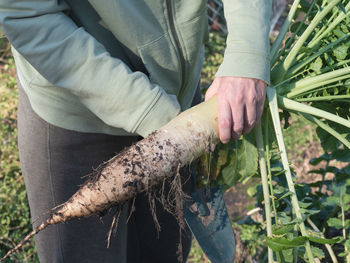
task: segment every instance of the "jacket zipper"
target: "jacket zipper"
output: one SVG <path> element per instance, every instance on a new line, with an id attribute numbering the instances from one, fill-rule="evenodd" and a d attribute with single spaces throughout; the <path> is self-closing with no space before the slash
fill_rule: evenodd
<path id="1" fill-rule="evenodd" d="M 166 0 L 167 12 L 168 12 L 170 29 L 175 41 L 176 48 L 178 52 L 179 56 L 180 63 L 181 69 L 181 83 L 179 92 L 179 96 L 181 90 L 184 86 L 185 78 L 185 61 L 182 49 L 180 43 L 178 35 L 176 31 L 174 20 L 172 4 L 172 1 L 170 0 Z"/>

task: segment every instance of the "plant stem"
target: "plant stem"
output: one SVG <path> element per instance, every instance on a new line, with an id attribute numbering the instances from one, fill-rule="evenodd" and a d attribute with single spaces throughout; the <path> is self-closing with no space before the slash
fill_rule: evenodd
<path id="1" fill-rule="evenodd" d="M 293 89 L 292 91 L 287 94 L 288 99 L 289 98 L 293 98 L 301 95 L 306 92 L 313 90 L 316 88 L 320 87 L 325 86 L 332 83 L 348 79 L 350 76 L 350 75 L 344 75 L 339 77 L 331 79 L 321 82 L 315 83 L 312 85 L 306 87 Z"/>
<path id="2" fill-rule="evenodd" d="M 339 67 L 344 65 L 348 66 L 350 65 L 346 65 L 350 62 L 350 59 L 346 59 L 348 60 L 344 60 L 340 62 L 334 64 L 330 66 L 325 67 L 320 70 L 321 73 L 326 73 L 330 71 L 331 70 L 336 70 L 338 66 Z"/>
<path id="3" fill-rule="evenodd" d="M 345 88 L 344 84 L 342 83 L 336 83 L 338 84 L 334 84 L 325 86 L 312 90 L 307 91 L 302 93 L 302 96 L 306 96 L 311 93 L 323 91 L 322 90 L 330 89 L 336 87 Z M 297 100 L 299 99 L 294 99 Z"/>
<path id="4" fill-rule="evenodd" d="M 278 94 L 284 94 L 286 93 L 293 88 L 295 88 L 295 86 L 298 81 L 294 82 L 293 82 L 290 84 L 285 85 L 286 83 L 291 82 L 291 80 L 298 78 L 300 75 L 307 74 L 308 72 L 308 70 L 303 70 L 305 71 L 300 72 L 295 75 L 276 84 L 274 87 L 278 92 Z"/>
<path id="5" fill-rule="evenodd" d="M 303 18 L 300 22 L 301 22 L 297 29 L 296 30 L 292 35 L 286 42 L 283 48 L 277 53 L 275 55 L 272 59 L 271 57 L 271 65 L 274 65 L 280 55 L 284 53 L 286 49 L 288 49 L 292 44 L 303 25 L 308 17 L 313 8 L 316 3 L 316 0 L 313 0 L 307 12 Z"/>
<path id="6" fill-rule="evenodd" d="M 331 258 L 333 263 L 338 263 L 338 261 L 331 246 L 329 244 L 325 244 L 325 246 Z M 324 235 L 323 234 L 311 220 L 309 216 L 307 219 L 307 221 L 311 227 L 312 227 L 314 231 L 318 232 L 321 236 L 323 239 L 324 237 Z"/>
<path id="7" fill-rule="evenodd" d="M 278 106 L 276 90 L 274 88 L 268 87 L 267 92 L 271 114 L 275 130 L 276 136 L 278 143 L 281 157 L 289 190 L 291 193 L 291 200 L 292 204 L 296 217 L 299 221 L 299 228 L 302 236 L 308 236 L 306 230 L 301 211 L 299 205 L 298 200 L 294 186 L 292 175 L 290 169 L 287 155 L 282 133 L 278 109 Z M 306 240 L 305 246 L 306 252 L 310 263 L 314 263 L 314 259 L 313 254 L 311 250 L 310 242 Z"/>
<path id="8" fill-rule="evenodd" d="M 265 115 L 265 119 L 264 117 L 265 123 L 264 127 L 265 129 L 264 133 L 265 137 L 265 141 L 264 139 L 265 147 L 266 159 L 268 175 L 268 181 L 270 190 L 271 200 L 273 211 L 274 212 L 275 224 L 278 224 L 278 219 L 277 212 L 275 204 L 275 200 L 272 182 L 272 176 L 270 160 L 271 156 L 270 158 L 269 138 L 268 136 L 269 132 L 269 116 L 266 111 Z"/>
<path id="9" fill-rule="evenodd" d="M 272 237 L 272 222 L 271 218 L 270 201 L 270 197 L 268 185 L 268 180 L 267 175 L 266 164 L 263 138 L 261 124 L 259 123 L 256 127 L 254 131 L 255 131 L 256 142 L 258 151 L 259 161 L 259 165 L 262 183 L 263 189 L 264 200 L 265 214 L 267 226 L 267 235 L 268 237 Z M 268 247 L 268 261 L 269 263 L 273 263 L 273 253 L 272 249 Z"/>
<path id="10" fill-rule="evenodd" d="M 308 45 L 308 47 L 312 48 L 316 46 L 320 41 L 323 37 L 330 33 L 340 22 L 348 16 L 350 15 L 350 2 L 345 6 L 346 14 L 342 13 L 344 12 L 340 12 L 339 16 L 329 25 L 325 28 L 327 28 L 321 35 L 317 36 L 317 38 L 310 41 L 310 42 Z"/>
<path id="11" fill-rule="evenodd" d="M 330 96 L 322 96 L 316 97 L 304 98 L 296 99 L 296 101 L 303 102 L 320 101 L 328 101 L 333 100 L 346 99 L 350 99 L 350 95 L 332 95 Z"/>
<path id="12" fill-rule="evenodd" d="M 288 14 L 287 18 L 286 18 L 282 27 L 278 35 L 271 48 L 270 55 L 270 60 L 273 61 L 276 59 L 277 58 L 275 58 L 278 53 L 278 49 L 280 48 L 284 38 L 289 28 L 291 22 L 294 17 L 298 7 L 300 0 L 295 0 L 292 5 Z"/>
<path id="13" fill-rule="evenodd" d="M 342 209 L 342 220 L 343 232 L 343 236 L 346 241 L 346 231 L 345 227 L 344 212 L 343 206 L 341 207 Z M 345 247 L 346 257 L 346 262 L 349 263 L 350 261 L 350 254 L 348 249 L 346 245 L 343 247 Z"/>
<path id="14" fill-rule="evenodd" d="M 313 41 L 316 37 L 317 38 L 327 29 L 328 25 L 323 25 L 319 30 L 313 37 Z M 331 14 L 333 15 L 328 19 L 328 21 L 332 21 L 336 15 L 336 13 Z"/>
<path id="15" fill-rule="evenodd" d="M 285 94 L 289 97 L 297 96 L 298 95 L 305 92 L 322 86 L 333 82 L 349 78 L 350 76 L 350 66 L 345 68 L 338 69 L 327 73 L 322 73 L 322 74 L 311 77 L 297 81 L 291 84 L 287 85 L 282 88 L 280 88 L 280 93 Z"/>
<path id="16" fill-rule="evenodd" d="M 344 240 L 346 240 L 347 236 L 346 236 L 345 219 L 344 204 L 343 200 L 344 194 L 344 189 L 341 190 L 340 199 L 341 212 L 342 220 L 342 231 Z M 350 261 L 350 254 L 348 249 L 346 245 L 344 245 L 345 250 L 346 254 L 346 262 L 349 263 Z"/>
<path id="17" fill-rule="evenodd" d="M 327 14 L 332 11 L 333 8 L 341 2 L 341 0 L 332 0 L 323 10 L 314 17 L 310 24 L 295 44 L 283 63 L 283 73 L 287 71 L 294 63 L 295 62 L 295 58 L 301 48 L 310 35 L 311 35 L 316 27 Z"/>
<path id="18" fill-rule="evenodd" d="M 298 78 L 301 75 L 310 73 L 309 72 L 309 70 L 304 70 L 300 72 L 299 72 L 291 77 L 282 81 L 274 86 L 278 92 L 278 94 L 282 95 L 296 88 L 296 87 L 297 82 L 299 87 L 301 80 L 295 82 L 287 85 L 284 85 L 294 79 Z M 331 66 L 323 67 L 325 68 L 320 69 L 320 74 L 316 76 L 315 76 L 311 78 L 316 78 L 325 74 L 335 71 L 339 70 L 341 66 L 346 65 L 350 62 L 350 59 L 348 59 L 335 64 Z M 321 89 L 323 89 L 330 88 L 336 86 L 345 86 L 342 84 L 340 85 L 338 84 L 330 86 L 328 86 Z M 311 92 L 313 92 L 313 90 L 307 90 L 309 91 L 304 91 L 303 94 L 307 94 Z M 317 83 L 317 79 L 316 81 L 315 79 L 314 84 Z"/>
<path id="19" fill-rule="evenodd" d="M 304 116 L 303 117 L 319 126 L 321 128 L 328 132 L 328 133 L 332 135 L 345 145 L 347 147 L 350 149 L 350 142 L 339 133 L 335 130 L 330 127 L 326 124 L 315 117 L 309 114 L 301 113 L 300 115 Z"/>
<path id="20" fill-rule="evenodd" d="M 312 62 L 313 60 L 317 58 L 321 55 L 326 52 L 330 49 L 337 45 L 349 37 L 350 37 L 350 35 L 346 35 L 342 37 L 333 42 L 315 53 L 314 54 L 298 64 L 294 66 L 287 71 L 286 76 L 287 77 L 293 76 L 295 74 L 301 69 Z"/>
<path id="21" fill-rule="evenodd" d="M 311 106 L 291 100 L 281 96 L 277 96 L 278 101 L 280 107 L 287 110 L 291 110 L 297 112 L 306 113 L 323 118 L 324 118 L 342 125 L 348 128 L 350 128 L 350 121 L 331 113 Z"/>

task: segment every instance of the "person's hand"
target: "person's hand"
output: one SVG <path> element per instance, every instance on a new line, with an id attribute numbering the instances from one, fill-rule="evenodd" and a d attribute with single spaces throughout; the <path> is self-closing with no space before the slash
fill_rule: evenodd
<path id="1" fill-rule="evenodd" d="M 218 116 L 219 138 L 223 143 L 227 143 L 231 139 L 238 139 L 243 134 L 247 134 L 259 121 L 263 112 L 266 90 L 266 83 L 261 80 L 251 78 L 233 77 L 216 77 L 204 96 L 206 101 L 215 95 L 217 95 L 218 105 Z"/>

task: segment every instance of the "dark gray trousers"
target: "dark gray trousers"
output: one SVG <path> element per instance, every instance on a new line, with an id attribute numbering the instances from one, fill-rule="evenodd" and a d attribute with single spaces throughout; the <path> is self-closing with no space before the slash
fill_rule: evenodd
<path id="1" fill-rule="evenodd" d="M 66 201 L 78 188 L 85 180 L 84 176 L 88 174 L 101 163 L 109 159 L 124 148 L 137 141 L 138 137 L 114 136 L 102 134 L 84 133 L 67 130 L 51 125 L 39 117 L 32 109 L 27 97 L 19 83 L 18 134 L 20 160 L 28 197 L 32 219 L 36 218 L 46 211 Z M 126 220 L 129 214 L 129 204 L 124 209 L 120 217 L 117 233 L 111 240 L 110 248 L 106 248 L 107 234 L 111 224 L 113 214 L 109 213 L 100 220 L 97 216 L 73 220 L 67 223 L 50 226 L 35 237 L 35 242 L 40 262 L 45 263 L 92 262 L 97 263 L 108 262 L 123 263 L 140 262 L 165 263 L 178 262 L 176 254 L 179 240 L 179 228 L 176 220 L 157 203 L 157 217 L 161 227 L 161 231 L 158 236 L 150 210 L 147 196 L 140 195 L 136 198 L 135 205 L 136 209 L 126 225 Z M 185 263 L 191 245 L 191 234 L 187 228 L 182 234 L 183 254 Z"/>

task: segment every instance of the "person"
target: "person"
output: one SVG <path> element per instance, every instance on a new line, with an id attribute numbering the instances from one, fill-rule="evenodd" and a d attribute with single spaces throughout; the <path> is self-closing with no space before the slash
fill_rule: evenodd
<path id="1" fill-rule="evenodd" d="M 36 218 L 49 209 L 67 200 L 84 180 L 83 176 L 124 148 L 157 129 L 198 101 L 198 89 L 203 58 L 203 44 L 208 36 L 208 24 L 206 12 L 206 1 L 160 0 L 99 1 L 57 0 L 0 0 L 0 23 L 4 33 L 11 43 L 18 74 L 19 98 L 18 122 L 20 162 L 25 181 L 32 218 Z M 271 0 L 223 0 L 228 31 L 227 44 L 223 61 L 212 84 L 206 93 L 205 99 L 218 95 L 218 124 L 220 140 L 225 143 L 249 132 L 261 117 L 265 95 L 265 88 L 269 81 L 269 24 Z M 147 196 L 140 195 L 134 202 L 135 211 L 129 216 L 130 205 L 125 207 L 120 217 L 118 232 L 111 242 L 111 248 L 106 248 L 106 237 L 113 215 L 104 216 L 102 225 L 96 216 L 50 227 L 36 236 L 35 241 L 40 262 L 177 262 L 176 254 L 180 232 L 175 219 L 161 208 L 156 207 L 161 229 L 158 237 L 148 205 Z M 182 238 L 184 263 L 191 245 L 191 236 L 186 230 Z"/>

